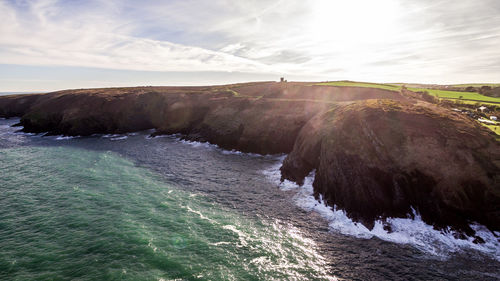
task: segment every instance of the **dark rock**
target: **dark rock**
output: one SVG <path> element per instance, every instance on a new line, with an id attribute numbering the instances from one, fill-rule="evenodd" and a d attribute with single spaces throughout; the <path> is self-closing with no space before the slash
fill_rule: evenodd
<path id="1" fill-rule="evenodd" d="M 301 132 L 292 151 L 285 160 L 281 169 L 283 178 L 301 183 L 305 177 L 312 169 L 317 169 L 313 185 L 316 198 L 321 195 L 328 204 L 345 210 L 350 217 L 370 227 L 378 217 L 407 217 L 415 208 L 424 221 L 439 228 L 451 226 L 469 235 L 474 234 L 469 223 L 478 222 L 494 230 L 500 230 L 500 146 L 491 135 L 474 122 L 459 114 L 448 115 L 443 109 L 426 103 L 414 104 L 385 100 L 360 102 L 338 107 L 310 121 Z"/>

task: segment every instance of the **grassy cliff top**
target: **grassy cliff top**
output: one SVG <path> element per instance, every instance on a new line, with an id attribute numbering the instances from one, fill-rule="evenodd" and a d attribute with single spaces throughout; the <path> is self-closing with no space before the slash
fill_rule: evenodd
<path id="1" fill-rule="evenodd" d="M 438 89 L 446 86 L 436 85 L 412 84 L 408 84 L 408 90 L 416 92 L 423 91 L 427 91 L 429 94 L 441 99 L 459 100 L 465 103 L 481 103 L 493 105 L 500 105 L 500 98 L 487 96 L 474 92 L 467 92 L 454 90 Z M 318 83 L 315 85 L 344 87 L 359 87 L 379 89 L 394 91 L 398 91 L 406 84 L 400 83 L 393 84 L 383 83 L 355 82 L 356 81 L 334 81 L 332 82 L 324 82 Z M 500 84 L 459 84 L 455 85 L 449 85 L 456 88 L 472 86 L 474 87 L 487 86 L 495 87 L 500 86 Z"/>

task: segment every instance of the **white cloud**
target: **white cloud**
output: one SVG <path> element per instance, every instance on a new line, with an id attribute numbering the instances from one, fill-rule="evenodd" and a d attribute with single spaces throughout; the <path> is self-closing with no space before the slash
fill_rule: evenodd
<path id="1" fill-rule="evenodd" d="M 161 71 L 248 71 L 252 72 L 267 70 L 266 66 L 260 63 L 221 52 L 213 51 L 193 46 L 187 46 L 169 42 L 129 36 L 115 33 L 115 29 L 122 24 L 105 18 L 95 17 L 90 21 L 86 14 L 71 18 L 65 17 L 61 20 L 53 20 L 66 11 L 54 8 L 54 1 L 34 2 L 30 7 L 30 13 L 23 15 L 2 2 L 0 15 L 4 20 L 0 33 L 0 64 L 63 65 L 112 68 L 119 69 Z M 32 17 L 28 22 L 24 21 L 26 17 Z"/>
<path id="2" fill-rule="evenodd" d="M 123 1 L 59 2 L 52 0 L 28 2 L 28 9 L 20 9 L 0 0 L 0 16 L 3 20 L 0 30 L 0 63 L 47 65 L 66 65 L 138 70 L 167 71 L 235 71 L 261 73 L 282 73 L 333 79 L 347 79 L 377 81 L 405 81 L 446 83 L 468 81 L 493 81 L 500 76 L 500 71 L 497 66 L 500 55 L 500 5 L 494 0 L 486 0 L 481 6 L 472 0 L 429 0 L 419 1 L 393 0 L 316 0 L 266 1 L 262 0 L 240 1 L 219 0 L 209 1 L 184 0 L 180 1 Z"/>

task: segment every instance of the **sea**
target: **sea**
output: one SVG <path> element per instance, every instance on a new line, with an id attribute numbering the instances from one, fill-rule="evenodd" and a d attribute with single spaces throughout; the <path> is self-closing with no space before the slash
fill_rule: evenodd
<path id="1" fill-rule="evenodd" d="M 257 155 L 224 150 L 212 144 L 185 141 L 178 135 L 151 137 L 152 131 L 115 135 L 97 135 L 85 137 L 48 136 L 18 132 L 19 127 L 12 127 L 19 119 L 0 119 L 0 280 L 152 280 L 156 281 L 179 280 L 500 280 L 500 233 L 492 233 L 479 225 L 472 225 L 486 243 L 476 244 L 470 239 L 458 239 L 452 231 L 438 231 L 421 221 L 417 213 L 414 219 L 388 219 L 394 232 L 388 233 L 379 221 L 372 231 L 350 220 L 343 211 L 326 206 L 312 196 L 313 172 L 302 186 L 280 181 L 279 166 L 286 155 Z"/>

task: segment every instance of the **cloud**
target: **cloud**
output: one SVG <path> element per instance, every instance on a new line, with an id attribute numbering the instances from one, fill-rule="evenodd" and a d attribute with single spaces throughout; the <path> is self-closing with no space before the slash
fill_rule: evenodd
<path id="1" fill-rule="evenodd" d="M 59 65 L 154 71 L 226 71 L 239 72 L 293 74 L 305 77 L 378 81 L 405 81 L 447 83 L 462 82 L 468 79 L 491 81 L 500 78 L 500 71 L 495 63 L 500 54 L 500 3 L 496 0 L 483 0 L 479 6 L 475 0 L 425 0 L 419 1 L 397 0 L 311 0 L 267 1 L 263 0 L 235 1 L 224 0 L 202 1 L 193 0 L 163 1 L 146 0 L 141 2 L 112 0 L 68 1 L 45 0 L 35 1 L 0 1 L 0 16 L 3 20 L 0 30 L 0 64 Z"/>
<path id="2" fill-rule="evenodd" d="M 56 6 L 56 1 L 37 1 L 29 4 L 28 12 L 16 10 L 2 2 L 0 15 L 4 20 L 0 34 L 0 63 L 7 64 L 62 65 L 157 71 L 186 71 L 190 70 L 205 71 L 215 70 L 220 71 L 266 71 L 266 66 L 250 60 L 194 46 L 188 46 L 169 42 L 123 35 L 116 31 L 123 25 L 119 20 L 109 19 L 105 16 L 81 14 L 75 16 L 63 15 L 68 11 L 62 7 Z"/>

